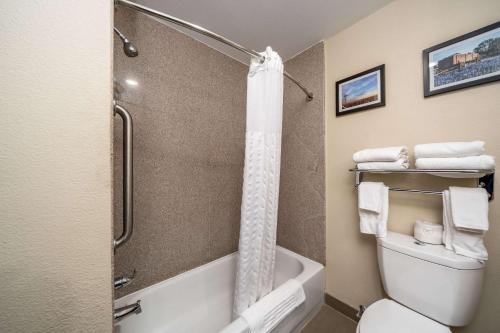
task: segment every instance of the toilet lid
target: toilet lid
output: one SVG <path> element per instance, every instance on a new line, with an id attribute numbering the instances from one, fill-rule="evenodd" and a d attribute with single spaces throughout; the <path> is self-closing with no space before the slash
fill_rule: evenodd
<path id="1" fill-rule="evenodd" d="M 367 308 L 363 314 L 358 325 L 359 328 L 358 333 L 423 333 L 452 333 L 448 327 L 441 324 L 403 306 L 391 300 L 384 299 L 374 303 Z"/>

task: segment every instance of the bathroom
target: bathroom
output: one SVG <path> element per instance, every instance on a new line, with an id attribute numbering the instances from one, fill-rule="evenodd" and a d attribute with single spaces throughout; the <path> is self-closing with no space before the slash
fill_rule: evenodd
<path id="1" fill-rule="evenodd" d="M 3 282 L 0 304 L 0 332 L 330 332 L 334 333 L 417 332 L 500 333 L 500 231 L 495 222 L 500 213 L 499 199 L 494 197 L 494 166 L 440 170 L 431 174 L 418 171 L 416 144 L 459 142 L 479 146 L 482 155 L 500 157 L 500 72 L 439 91 L 429 77 L 433 52 L 463 44 L 483 34 L 500 34 L 500 2 L 493 0 L 452 0 L 256 1 L 221 1 L 121 0 L 53 1 L 0 2 L 1 69 L 0 220 L 0 277 Z M 395 232 L 413 239 L 416 220 L 443 224 L 443 194 L 450 188 L 475 188 L 482 182 L 489 228 L 483 235 L 488 260 L 477 260 L 425 242 L 415 248 L 441 249 L 479 275 L 469 297 L 461 297 L 466 282 L 454 291 L 458 297 L 449 309 L 453 315 L 470 305 L 467 313 L 448 322 L 432 312 L 436 305 L 419 298 L 419 308 L 384 284 L 389 280 L 385 245 Z M 250 160 L 248 131 L 252 123 L 252 99 L 276 99 L 269 109 L 280 117 L 256 124 L 275 124 L 274 131 L 281 134 L 272 153 L 275 180 L 270 207 L 274 226 L 272 287 L 241 316 L 235 315 L 237 280 L 247 278 L 240 270 L 238 251 L 246 246 L 243 227 L 249 225 L 242 210 L 256 201 L 246 196 Z M 387 237 L 363 233 L 358 198 L 363 182 L 424 192 L 388 191 Z M 365 148 L 402 147 L 410 162 L 407 169 L 389 173 L 360 172 L 352 156 Z M 343 87 L 371 72 L 377 73 L 381 99 L 364 107 L 341 108 Z M 257 52 L 283 63 L 283 75 L 268 78 L 278 87 L 269 94 L 251 81 L 266 72 L 248 72 L 262 65 Z M 297 298 L 287 303 L 287 314 L 273 317 L 272 328 L 253 328 L 250 321 L 279 300 L 279 292 Z M 403 283 L 404 292 L 411 294 L 426 283 L 443 287 L 453 279 L 439 281 L 439 272 L 424 282 Z M 463 67 L 479 66 L 484 59 L 472 58 Z M 400 323 L 400 310 L 415 320 Z M 390 304 L 393 308 L 383 310 L 377 304 Z M 461 65 L 442 74 L 464 69 Z"/>

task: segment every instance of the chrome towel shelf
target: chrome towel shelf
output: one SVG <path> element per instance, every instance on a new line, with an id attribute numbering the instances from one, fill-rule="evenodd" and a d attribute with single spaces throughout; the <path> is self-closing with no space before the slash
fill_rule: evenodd
<path id="1" fill-rule="evenodd" d="M 471 178 L 478 179 L 478 187 L 485 188 L 489 195 L 489 200 L 494 199 L 494 178 L 495 170 L 481 170 L 477 169 L 465 170 L 452 170 L 422 169 L 387 170 L 360 170 L 356 168 L 348 169 L 355 174 L 355 189 L 363 180 L 363 176 L 365 173 L 380 174 L 426 174 L 443 177 L 454 178 Z M 390 191 L 403 192 L 417 193 L 435 195 L 442 195 L 442 191 L 440 191 L 399 188 L 389 188 Z"/>

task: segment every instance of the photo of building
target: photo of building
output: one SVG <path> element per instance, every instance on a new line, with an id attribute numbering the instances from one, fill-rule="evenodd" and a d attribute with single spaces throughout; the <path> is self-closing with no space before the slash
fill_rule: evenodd
<path id="1" fill-rule="evenodd" d="M 431 90 L 444 88 L 500 74 L 500 29 L 496 29 L 466 40 L 462 41 L 433 52 L 429 56 L 430 60 L 429 64 L 431 77 Z"/>

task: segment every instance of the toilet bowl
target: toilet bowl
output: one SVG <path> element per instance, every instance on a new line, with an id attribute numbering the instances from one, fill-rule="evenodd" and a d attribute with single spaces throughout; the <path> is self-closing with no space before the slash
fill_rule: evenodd
<path id="1" fill-rule="evenodd" d="M 424 316 L 394 301 L 386 299 L 382 299 L 369 306 L 365 311 L 357 326 L 357 333 L 445 333 L 451 333 L 451 330 L 446 326 Z"/>

